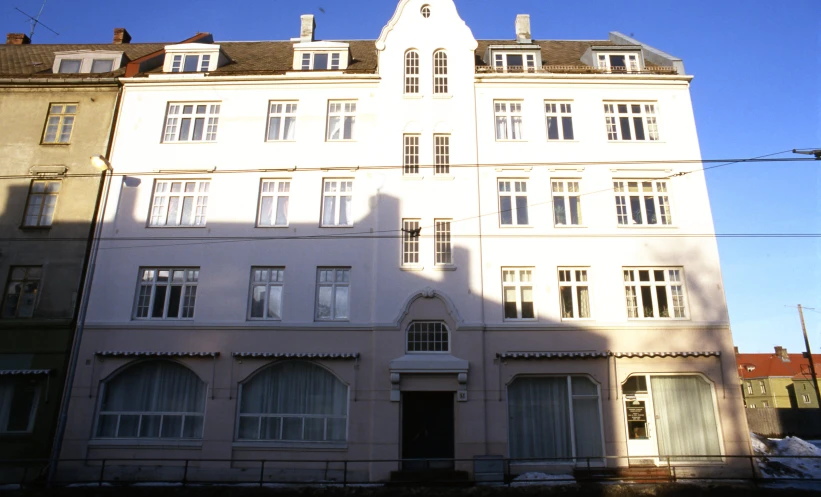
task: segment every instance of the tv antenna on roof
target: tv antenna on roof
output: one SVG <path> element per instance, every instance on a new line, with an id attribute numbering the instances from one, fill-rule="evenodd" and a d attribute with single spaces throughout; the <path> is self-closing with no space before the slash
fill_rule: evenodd
<path id="1" fill-rule="evenodd" d="M 31 26 L 31 30 L 29 35 L 29 39 L 32 39 L 36 28 L 38 24 L 41 25 L 50 31 L 59 36 L 59 33 L 49 27 L 43 23 L 39 21 L 39 19 L 43 11 L 46 4 L 47 0 L 44 0 L 38 13 L 36 17 L 33 17 L 25 12 L 16 7 L 14 9 L 21 13 L 30 19 Z"/>

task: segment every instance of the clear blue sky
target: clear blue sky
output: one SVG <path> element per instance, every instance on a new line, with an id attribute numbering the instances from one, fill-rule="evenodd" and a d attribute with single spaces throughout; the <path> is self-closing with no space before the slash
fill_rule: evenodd
<path id="1" fill-rule="evenodd" d="M 795 148 L 821 146 L 821 0 L 691 0 L 683 3 L 651 0 L 620 2 L 597 0 L 571 2 L 536 0 L 505 1 L 457 0 L 457 7 L 477 39 L 513 38 L 515 14 L 530 13 L 534 39 L 606 39 L 608 31 L 619 31 L 683 59 L 688 73 L 693 74 L 692 95 L 703 158 L 707 159 L 752 157 Z M 300 14 L 315 13 L 319 39 L 375 39 L 395 9 L 395 0 L 223 1 L 206 0 L 175 2 L 152 0 L 132 2 L 48 0 L 41 20 L 61 36 L 39 27 L 33 40 L 38 43 L 110 43 L 113 27 L 126 27 L 136 42 L 170 42 L 186 38 L 199 31 L 212 32 L 218 41 L 287 39 L 298 35 Z M 800 303 L 818 310 L 804 313 L 815 353 L 821 353 L 821 239 L 719 238 L 722 268 L 735 342 L 744 352 L 764 352 L 779 344 L 797 352 L 804 348 L 796 309 L 784 306 Z M 706 172 L 717 233 L 821 233 L 821 161 L 733 165 Z M 29 23 L 14 7 L 36 16 L 42 0 L 0 0 L 2 32 L 29 32 Z"/>

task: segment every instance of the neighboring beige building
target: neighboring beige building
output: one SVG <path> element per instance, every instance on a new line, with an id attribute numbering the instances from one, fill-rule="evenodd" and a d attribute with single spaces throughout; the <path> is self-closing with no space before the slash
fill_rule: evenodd
<path id="1" fill-rule="evenodd" d="M 818 397 L 812 383 L 812 376 L 807 355 L 796 353 L 789 354 L 784 347 L 776 346 L 774 354 L 754 353 L 736 353 L 736 358 L 743 397 L 746 408 L 818 408 Z M 821 363 L 815 363 L 816 374 L 821 372 Z"/>

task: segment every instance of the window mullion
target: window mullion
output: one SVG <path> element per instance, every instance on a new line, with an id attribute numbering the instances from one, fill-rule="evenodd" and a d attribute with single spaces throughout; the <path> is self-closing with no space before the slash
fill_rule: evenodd
<path id="1" fill-rule="evenodd" d="M 576 454 L 575 431 L 574 415 L 573 402 L 574 397 L 573 394 L 571 376 L 566 376 L 568 396 L 569 410 L 569 420 L 571 448 L 571 456 L 575 459 Z"/>
<path id="2" fill-rule="evenodd" d="M 165 288 L 166 288 L 164 297 L 163 318 L 168 318 L 168 312 L 170 299 L 171 289 L 170 279 L 173 278 L 173 270 L 169 268 L 169 282 L 164 284 Z"/>

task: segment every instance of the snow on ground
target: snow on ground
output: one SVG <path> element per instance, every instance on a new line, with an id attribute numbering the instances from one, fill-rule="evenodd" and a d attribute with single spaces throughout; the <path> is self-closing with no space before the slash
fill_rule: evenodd
<path id="1" fill-rule="evenodd" d="M 563 475 L 549 474 L 538 472 L 528 472 L 515 477 L 510 486 L 550 485 L 559 485 L 575 483 L 575 478 L 571 475 Z"/>
<path id="2" fill-rule="evenodd" d="M 787 437 L 783 439 L 770 439 L 751 433 L 752 444 L 754 452 L 757 456 L 766 456 L 757 458 L 757 462 L 763 476 L 775 478 L 821 479 L 821 448 L 820 448 L 797 437 Z M 800 456 L 798 457 L 776 457 L 778 456 Z"/>

